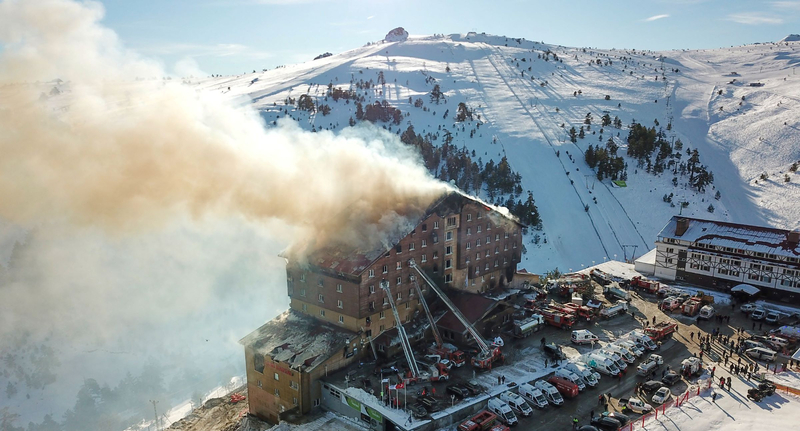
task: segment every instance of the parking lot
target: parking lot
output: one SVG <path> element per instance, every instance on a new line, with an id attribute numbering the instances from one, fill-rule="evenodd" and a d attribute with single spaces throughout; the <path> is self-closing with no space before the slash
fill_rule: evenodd
<path id="1" fill-rule="evenodd" d="M 656 353 L 663 357 L 665 363 L 656 370 L 656 380 L 660 380 L 663 372 L 668 368 L 679 371 L 681 361 L 692 355 L 700 356 L 699 337 L 707 335 L 717 328 L 720 335 L 733 336 L 741 327 L 745 330 L 743 337 L 765 333 L 774 327 L 763 323 L 754 326 L 748 316 L 734 309 L 728 304 L 716 304 L 717 315 L 731 316 L 724 324 L 715 320 L 699 321 L 694 317 L 665 313 L 658 309 L 659 298 L 655 295 L 639 294 L 633 292 L 629 313 L 605 320 L 578 323 L 571 329 L 588 329 L 599 338 L 600 344 L 613 341 L 635 329 L 640 329 L 652 323 L 670 320 L 678 324 L 677 332 L 663 342 Z M 527 382 L 524 376 L 533 373 L 540 375 L 546 370 L 554 371 L 559 365 L 545 355 L 541 347 L 542 339 L 560 345 L 568 358 L 576 358 L 594 348 L 590 345 L 576 346 L 570 342 L 571 331 L 546 325 L 539 331 L 524 339 L 505 337 L 506 343 L 503 349 L 506 360 L 489 371 L 476 370 L 468 364 L 451 370 L 449 381 L 410 386 L 405 392 L 409 406 L 415 403 L 423 386 L 437 401 L 441 409 L 463 401 L 447 391 L 447 385 L 477 382 L 485 392 L 496 394 L 506 387 L 513 389 L 516 385 Z M 634 396 L 637 384 L 645 382 L 648 378 L 637 375 L 636 368 L 651 352 L 646 352 L 633 364 L 629 365 L 626 373 L 620 378 L 603 375 L 596 387 L 588 387 L 573 399 L 566 398 L 562 406 L 549 406 L 540 410 L 535 409 L 530 417 L 518 416 L 522 429 L 545 426 L 549 429 L 571 429 L 574 417 L 578 417 L 580 425 L 589 424 L 591 412 L 597 415 L 604 409 L 598 401 L 600 394 L 611 393 L 608 411 L 620 411 L 617 400 Z M 707 364 L 722 358 L 723 353 L 730 353 L 729 349 L 713 342 L 710 351 L 704 352 L 703 362 Z M 683 378 L 670 388 L 673 394 L 683 393 L 690 383 Z M 372 376 L 371 388 L 380 388 L 379 376 Z M 727 366 L 717 365 L 719 376 L 726 372 Z M 752 359 L 742 356 L 742 364 L 752 363 Z M 600 285 L 595 285 L 597 296 L 602 298 Z M 640 415 L 629 414 L 634 421 Z M 739 357 L 734 355 L 732 361 L 738 361 Z M 468 418 L 458 418 L 459 422 Z"/>

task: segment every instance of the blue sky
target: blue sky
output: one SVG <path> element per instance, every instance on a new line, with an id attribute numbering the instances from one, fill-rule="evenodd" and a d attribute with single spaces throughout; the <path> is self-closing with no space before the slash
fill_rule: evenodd
<path id="1" fill-rule="evenodd" d="M 103 0 L 107 15 L 103 23 L 117 32 L 125 46 L 162 61 L 170 72 L 178 62 L 194 64 L 208 74 L 235 74 L 309 60 L 323 52 L 340 52 L 382 39 L 389 30 L 401 25 L 412 34 L 483 32 L 578 47 L 655 49 L 710 48 L 778 40 L 790 33 L 800 33 L 800 0 L 777 1 L 707 0 L 610 0 L 488 1 L 466 0 L 455 1 L 382 0 Z"/>

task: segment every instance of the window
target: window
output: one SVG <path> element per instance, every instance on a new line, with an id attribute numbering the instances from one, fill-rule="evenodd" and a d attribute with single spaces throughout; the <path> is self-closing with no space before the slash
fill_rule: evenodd
<path id="1" fill-rule="evenodd" d="M 398 291 L 397 294 L 397 298 L 395 298 L 399 301 L 402 300 L 402 293 Z"/>
<path id="2" fill-rule="evenodd" d="M 340 324 L 344 324 L 344 317 L 343 315 L 339 315 L 339 322 Z"/>
<path id="3" fill-rule="evenodd" d="M 438 259 L 438 251 L 434 251 L 433 254 L 433 259 Z"/>
<path id="4" fill-rule="evenodd" d="M 448 227 L 452 227 L 456 226 L 456 222 L 457 218 L 454 216 L 452 217 L 448 217 L 446 221 L 446 226 Z"/>
<path id="5" fill-rule="evenodd" d="M 495 259 L 494 262 L 494 267 L 498 267 L 499 266 L 499 262 L 498 259 Z"/>
<path id="6" fill-rule="evenodd" d="M 480 253 L 476 253 L 476 260 L 480 260 Z"/>
<path id="7" fill-rule="evenodd" d="M 465 249 L 466 248 L 468 250 L 472 249 L 471 248 L 471 242 L 467 242 L 466 245 Z"/>
<path id="8" fill-rule="evenodd" d="M 382 273 L 384 274 L 388 273 L 388 267 L 387 265 L 383 265 L 382 268 Z"/>
<path id="9" fill-rule="evenodd" d="M 381 311 L 379 315 L 380 320 L 381 319 L 385 319 L 385 311 Z"/>
<path id="10" fill-rule="evenodd" d="M 499 233 L 498 235 L 497 233 L 495 236 L 495 241 L 499 241 L 500 237 Z"/>
<path id="11" fill-rule="evenodd" d="M 396 268 L 397 270 L 401 270 L 402 268 L 402 262 L 398 261 L 397 263 L 396 261 Z"/>
<path id="12" fill-rule="evenodd" d="M 508 249 L 508 243 L 504 243 L 504 251 L 507 251 Z"/>
<path id="13" fill-rule="evenodd" d="M 313 403 L 314 407 L 316 407 L 320 406 L 320 398 L 315 398 L 317 399 L 314 399 Z"/>
<path id="14" fill-rule="evenodd" d="M 489 244 L 491 241 L 491 237 L 487 235 L 486 238 L 486 244 Z"/>
<path id="15" fill-rule="evenodd" d="M 320 313 L 319 311 L 321 317 L 325 317 L 325 311 L 324 309 L 320 309 Z"/>
<path id="16" fill-rule="evenodd" d="M 401 244 L 397 244 L 395 247 L 395 250 L 397 254 L 403 253 L 402 252 L 402 246 Z"/>
<path id="17" fill-rule="evenodd" d="M 369 277 L 372 278 L 376 275 L 375 274 L 374 269 L 370 269 L 369 272 Z"/>
<path id="18" fill-rule="evenodd" d="M 446 249 L 446 253 L 444 254 L 448 255 L 451 255 L 452 253 L 452 246 L 447 246 Z"/>
<path id="19" fill-rule="evenodd" d="M 274 393 L 276 397 L 280 398 L 279 388 L 275 388 Z"/>
<path id="20" fill-rule="evenodd" d="M 421 239 L 421 247 L 423 248 L 427 247 L 427 242 L 424 238 L 422 241 Z"/>
<path id="21" fill-rule="evenodd" d="M 293 397 L 293 405 L 297 406 L 298 405 L 298 401 L 296 397 Z"/>
<path id="22" fill-rule="evenodd" d="M 476 247 L 480 247 L 481 245 L 481 239 L 477 239 L 476 242 Z"/>
<path id="23" fill-rule="evenodd" d="M 499 247 L 495 247 L 495 254 L 499 254 Z"/>
<path id="24" fill-rule="evenodd" d="M 477 214 L 477 218 L 480 219 L 482 218 L 482 212 L 478 211 Z"/>
<path id="25" fill-rule="evenodd" d="M 451 260 L 449 259 L 448 258 L 445 262 L 445 269 L 450 269 L 452 266 Z"/>
<path id="26" fill-rule="evenodd" d="M 427 262 L 427 257 L 424 253 L 421 257 L 421 262 L 423 263 Z"/>
<path id="27" fill-rule="evenodd" d="M 383 305 L 385 306 L 389 304 L 388 299 L 389 298 L 385 297 L 383 299 Z"/>
<path id="28" fill-rule="evenodd" d="M 509 238 L 509 236 L 508 232 L 504 232 L 504 238 Z"/>
<path id="29" fill-rule="evenodd" d="M 301 282 L 305 282 L 306 281 L 305 277 L 305 273 L 301 273 L 300 276 L 300 280 Z"/>
<path id="30" fill-rule="evenodd" d="M 280 379 L 280 377 L 278 373 L 276 371 L 274 374 L 274 380 L 279 381 Z"/>
<path id="31" fill-rule="evenodd" d="M 468 222 L 471 221 L 472 221 L 472 214 L 470 213 L 468 213 L 466 217 L 466 218 Z"/>
<path id="32" fill-rule="evenodd" d="M 490 255 L 490 250 L 487 249 L 485 252 L 485 257 L 489 257 Z"/>
<path id="33" fill-rule="evenodd" d="M 411 243 L 410 243 L 409 247 L 409 251 L 411 251 L 415 250 L 415 243 L 413 242 Z"/>
<path id="34" fill-rule="evenodd" d="M 343 308 L 343 301 L 341 300 L 337 300 L 337 307 L 341 309 Z"/>
<path id="35" fill-rule="evenodd" d="M 485 270 L 488 271 L 489 269 L 489 265 L 488 261 L 485 265 Z"/>
<path id="36" fill-rule="evenodd" d="M 370 294 L 374 294 L 375 292 L 375 286 L 373 285 L 369 285 L 369 292 Z"/>
<path id="37" fill-rule="evenodd" d="M 342 293 L 342 286 L 341 284 L 337 284 L 336 290 L 338 293 Z"/>
<path id="38" fill-rule="evenodd" d="M 491 230 L 491 224 L 487 222 L 486 227 L 487 231 L 490 230 Z"/>
<path id="39" fill-rule="evenodd" d="M 300 296 L 304 297 L 306 296 L 306 292 L 305 288 L 302 288 L 300 291 Z"/>
<path id="40" fill-rule="evenodd" d="M 396 279 L 396 284 L 398 285 L 402 284 L 402 278 L 403 277 L 399 276 Z"/>
<path id="41" fill-rule="evenodd" d="M 438 242 L 438 235 L 435 233 L 433 233 L 432 236 L 432 240 L 434 244 L 437 244 Z"/>
<path id="42" fill-rule="evenodd" d="M 375 310 L 375 301 L 371 301 L 369 305 L 370 312 Z M 369 316 L 367 319 L 369 320 Z M 369 322 L 370 321 L 366 322 L 369 323 Z"/>
<path id="43" fill-rule="evenodd" d="M 445 282 L 448 283 L 452 282 L 453 281 L 452 274 L 449 273 L 445 275 Z"/>
<path id="44" fill-rule="evenodd" d="M 427 224 L 422 224 L 422 229 L 421 227 L 422 232 L 427 232 Z"/>
<path id="45" fill-rule="evenodd" d="M 323 294 L 319 294 L 318 297 L 318 299 L 320 303 L 324 303 L 324 298 Z"/>
<path id="46" fill-rule="evenodd" d="M 453 232 L 451 231 L 447 231 L 446 234 L 446 241 L 451 241 L 453 237 Z"/>
<path id="47" fill-rule="evenodd" d="M 481 225 L 477 225 L 477 233 L 481 233 Z"/>
<path id="48" fill-rule="evenodd" d="M 466 231 L 466 235 L 471 235 L 471 228 L 468 227 Z"/>
<path id="49" fill-rule="evenodd" d="M 434 221 L 433 225 L 433 229 L 438 229 L 439 227 L 439 223 L 438 221 Z"/>
<path id="50" fill-rule="evenodd" d="M 410 308 L 410 302 L 406 302 L 405 304 L 405 308 L 408 309 Z"/>
<path id="51" fill-rule="evenodd" d="M 321 279 L 318 279 L 318 283 L 317 283 L 319 287 L 323 287 L 324 283 L 323 285 L 323 279 L 319 278 Z"/>
<path id="52" fill-rule="evenodd" d="M 307 312 L 308 311 L 307 308 L 307 304 L 302 304 L 302 310 L 303 312 Z"/>
<path id="53" fill-rule="evenodd" d="M 257 386 L 260 388 L 262 388 L 262 384 L 261 380 L 257 380 Z"/>

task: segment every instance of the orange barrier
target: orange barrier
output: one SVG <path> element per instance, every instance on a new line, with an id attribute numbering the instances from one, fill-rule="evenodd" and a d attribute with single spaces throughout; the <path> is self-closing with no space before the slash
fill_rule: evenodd
<path id="1" fill-rule="evenodd" d="M 785 391 L 786 393 L 790 393 L 796 395 L 800 395 L 800 389 L 795 388 L 783 385 L 776 383 L 772 382 L 776 387 L 777 390 Z"/>

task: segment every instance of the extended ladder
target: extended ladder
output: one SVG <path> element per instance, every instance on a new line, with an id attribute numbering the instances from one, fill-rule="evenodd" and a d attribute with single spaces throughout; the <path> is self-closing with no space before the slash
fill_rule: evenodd
<path id="1" fill-rule="evenodd" d="M 399 314 L 395 305 L 394 300 L 387 281 L 381 281 L 381 288 L 385 291 L 395 319 L 395 323 L 406 358 L 413 375 L 416 378 L 420 376 L 420 372 L 413 354 L 411 346 L 404 327 L 400 319 Z"/>

